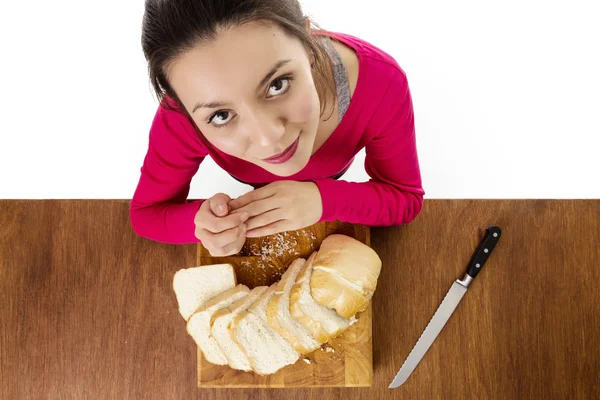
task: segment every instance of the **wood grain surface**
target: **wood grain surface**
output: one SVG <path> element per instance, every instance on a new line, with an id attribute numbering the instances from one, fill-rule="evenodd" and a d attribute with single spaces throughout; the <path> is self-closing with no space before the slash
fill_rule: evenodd
<path id="1" fill-rule="evenodd" d="M 287 388 L 294 387 L 371 387 L 373 374 L 372 355 L 372 303 L 365 311 L 357 314 L 358 321 L 341 334 L 310 354 L 302 355 L 297 362 L 281 369 L 274 374 L 265 376 L 233 369 L 228 366 L 211 364 L 205 358 L 199 346 L 197 350 L 198 366 L 198 386 L 203 388 L 210 387 L 228 388 L 235 387 Z M 367 226 L 338 222 L 322 222 L 299 230 L 270 235 L 260 238 L 249 238 L 238 255 L 226 257 L 212 257 L 208 251 L 202 244 L 198 245 L 198 265 L 230 263 L 234 266 L 239 284 L 244 284 L 251 289 L 258 286 L 268 286 L 278 281 L 291 263 L 298 258 L 307 259 L 318 248 L 326 237 L 332 234 L 344 234 L 370 246 L 370 230 Z"/>
<path id="2" fill-rule="evenodd" d="M 196 264 L 196 245 L 163 245 L 136 236 L 129 226 L 128 201 L 0 201 L 0 399 L 283 399 L 287 400 L 360 399 L 600 399 L 600 200 L 426 200 L 423 211 L 416 220 L 406 226 L 371 229 L 371 243 L 384 262 L 373 304 L 373 386 L 369 388 L 273 389 L 198 389 L 196 383 L 196 345 L 189 340 L 171 287 L 174 271 Z M 497 223 L 504 231 L 499 244 L 442 332 L 408 381 L 398 389 L 386 389 L 454 279 L 460 277 L 486 226 Z"/>

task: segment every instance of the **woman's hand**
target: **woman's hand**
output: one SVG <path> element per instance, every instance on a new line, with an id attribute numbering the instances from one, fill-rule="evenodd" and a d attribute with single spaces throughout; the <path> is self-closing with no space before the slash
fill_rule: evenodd
<path id="1" fill-rule="evenodd" d="M 195 234 L 212 256 L 218 257 L 236 254 L 241 251 L 246 239 L 246 226 L 244 223 L 248 218 L 248 214 L 241 212 L 229 212 L 232 210 L 227 206 L 230 199 L 228 195 L 220 193 L 206 200 L 201 204 L 200 208 L 195 217 Z"/>
<path id="2" fill-rule="evenodd" d="M 246 222 L 247 228 L 246 237 L 259 237 L 303 228 L 316 223 L 320 220 L 322 213 L 322 201 L 319 189 L 314 182 L 302 182 L 285 180 L 272 183 L 243 195 L 229 202 L 229 205 L 235 213 L 246 213 L 250 216 Z"/>

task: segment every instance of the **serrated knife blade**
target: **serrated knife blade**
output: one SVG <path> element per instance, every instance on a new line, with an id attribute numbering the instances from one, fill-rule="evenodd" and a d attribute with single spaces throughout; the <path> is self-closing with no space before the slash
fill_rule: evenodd
<path id="1" fill-rule="evenodd" d="M 456 280 L 452 285 L 438 308 L 400 369 L 396 375 L 389 388 L 396 388 L 404 384 L 422 359 L 437 337 L 447 322 L 467 291 L 469 286 L 482 268 L 498 241 L 501 235 L 501 229 L 496 226 L 489 226 L 486 230 L 486 234 L 479 244 L 467 266 L 467 270 L 462 280 Z"/>

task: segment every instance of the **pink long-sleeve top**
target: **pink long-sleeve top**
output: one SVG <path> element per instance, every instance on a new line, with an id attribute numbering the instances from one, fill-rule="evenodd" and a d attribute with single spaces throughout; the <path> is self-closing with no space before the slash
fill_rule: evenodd
<path id="1" fill-rule="evenodd" d="M 239 180 L 257 186 L 283 179 L 316 182 L 322 198 L 323 212 L 319 222 L 336 220 L 373 226 L 399 225 L 412 221 L 422 209 L 424 191 L 422 187 L 415 137 L 413 106 L 406 74 L 390 55 L 365 41 L 347 34 L 328 32 L 327 34 L 354 49 L 359 59 L 359 71 L 358 80 L 347 111 L 333 133 L 311 158 L 306 166 L 296 174 L 289 177 L 279 177 L 253 164 L 219 151 L 198 134 L 191 121 L 182 114 L 159 106 L 149 132 L 149 146 L 141 170 L 141 176 L 130 205 L 130 218 L 133 229 L 139 235 L 156 241 L 175 244 L 196 243 L 194 218 L 203 200 L 187 201 L 191 181 L 205 157 L 209 156 L 223 169 Z M 361 183 L 332 179 L 351 165 L 356 154 L 365 147 L 365 169 L 371 180 Z"/>

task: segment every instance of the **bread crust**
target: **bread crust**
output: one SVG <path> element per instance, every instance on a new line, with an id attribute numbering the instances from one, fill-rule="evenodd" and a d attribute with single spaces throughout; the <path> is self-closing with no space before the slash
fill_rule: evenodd
<path id="1" fill-rule="evenodd" d="M 310 280 L 311 295 L 317 303 L 335 310 L 340 315 L 348 319 L 357 313 L 365 310 L 376 288 L 377 282 L 381 269 L 381 260 L 374 250 L 357 240 L 347 236 L 338 234 L 334 234 L 329 236 L 323 241 L 313 264 L 313 270 Z"/>

